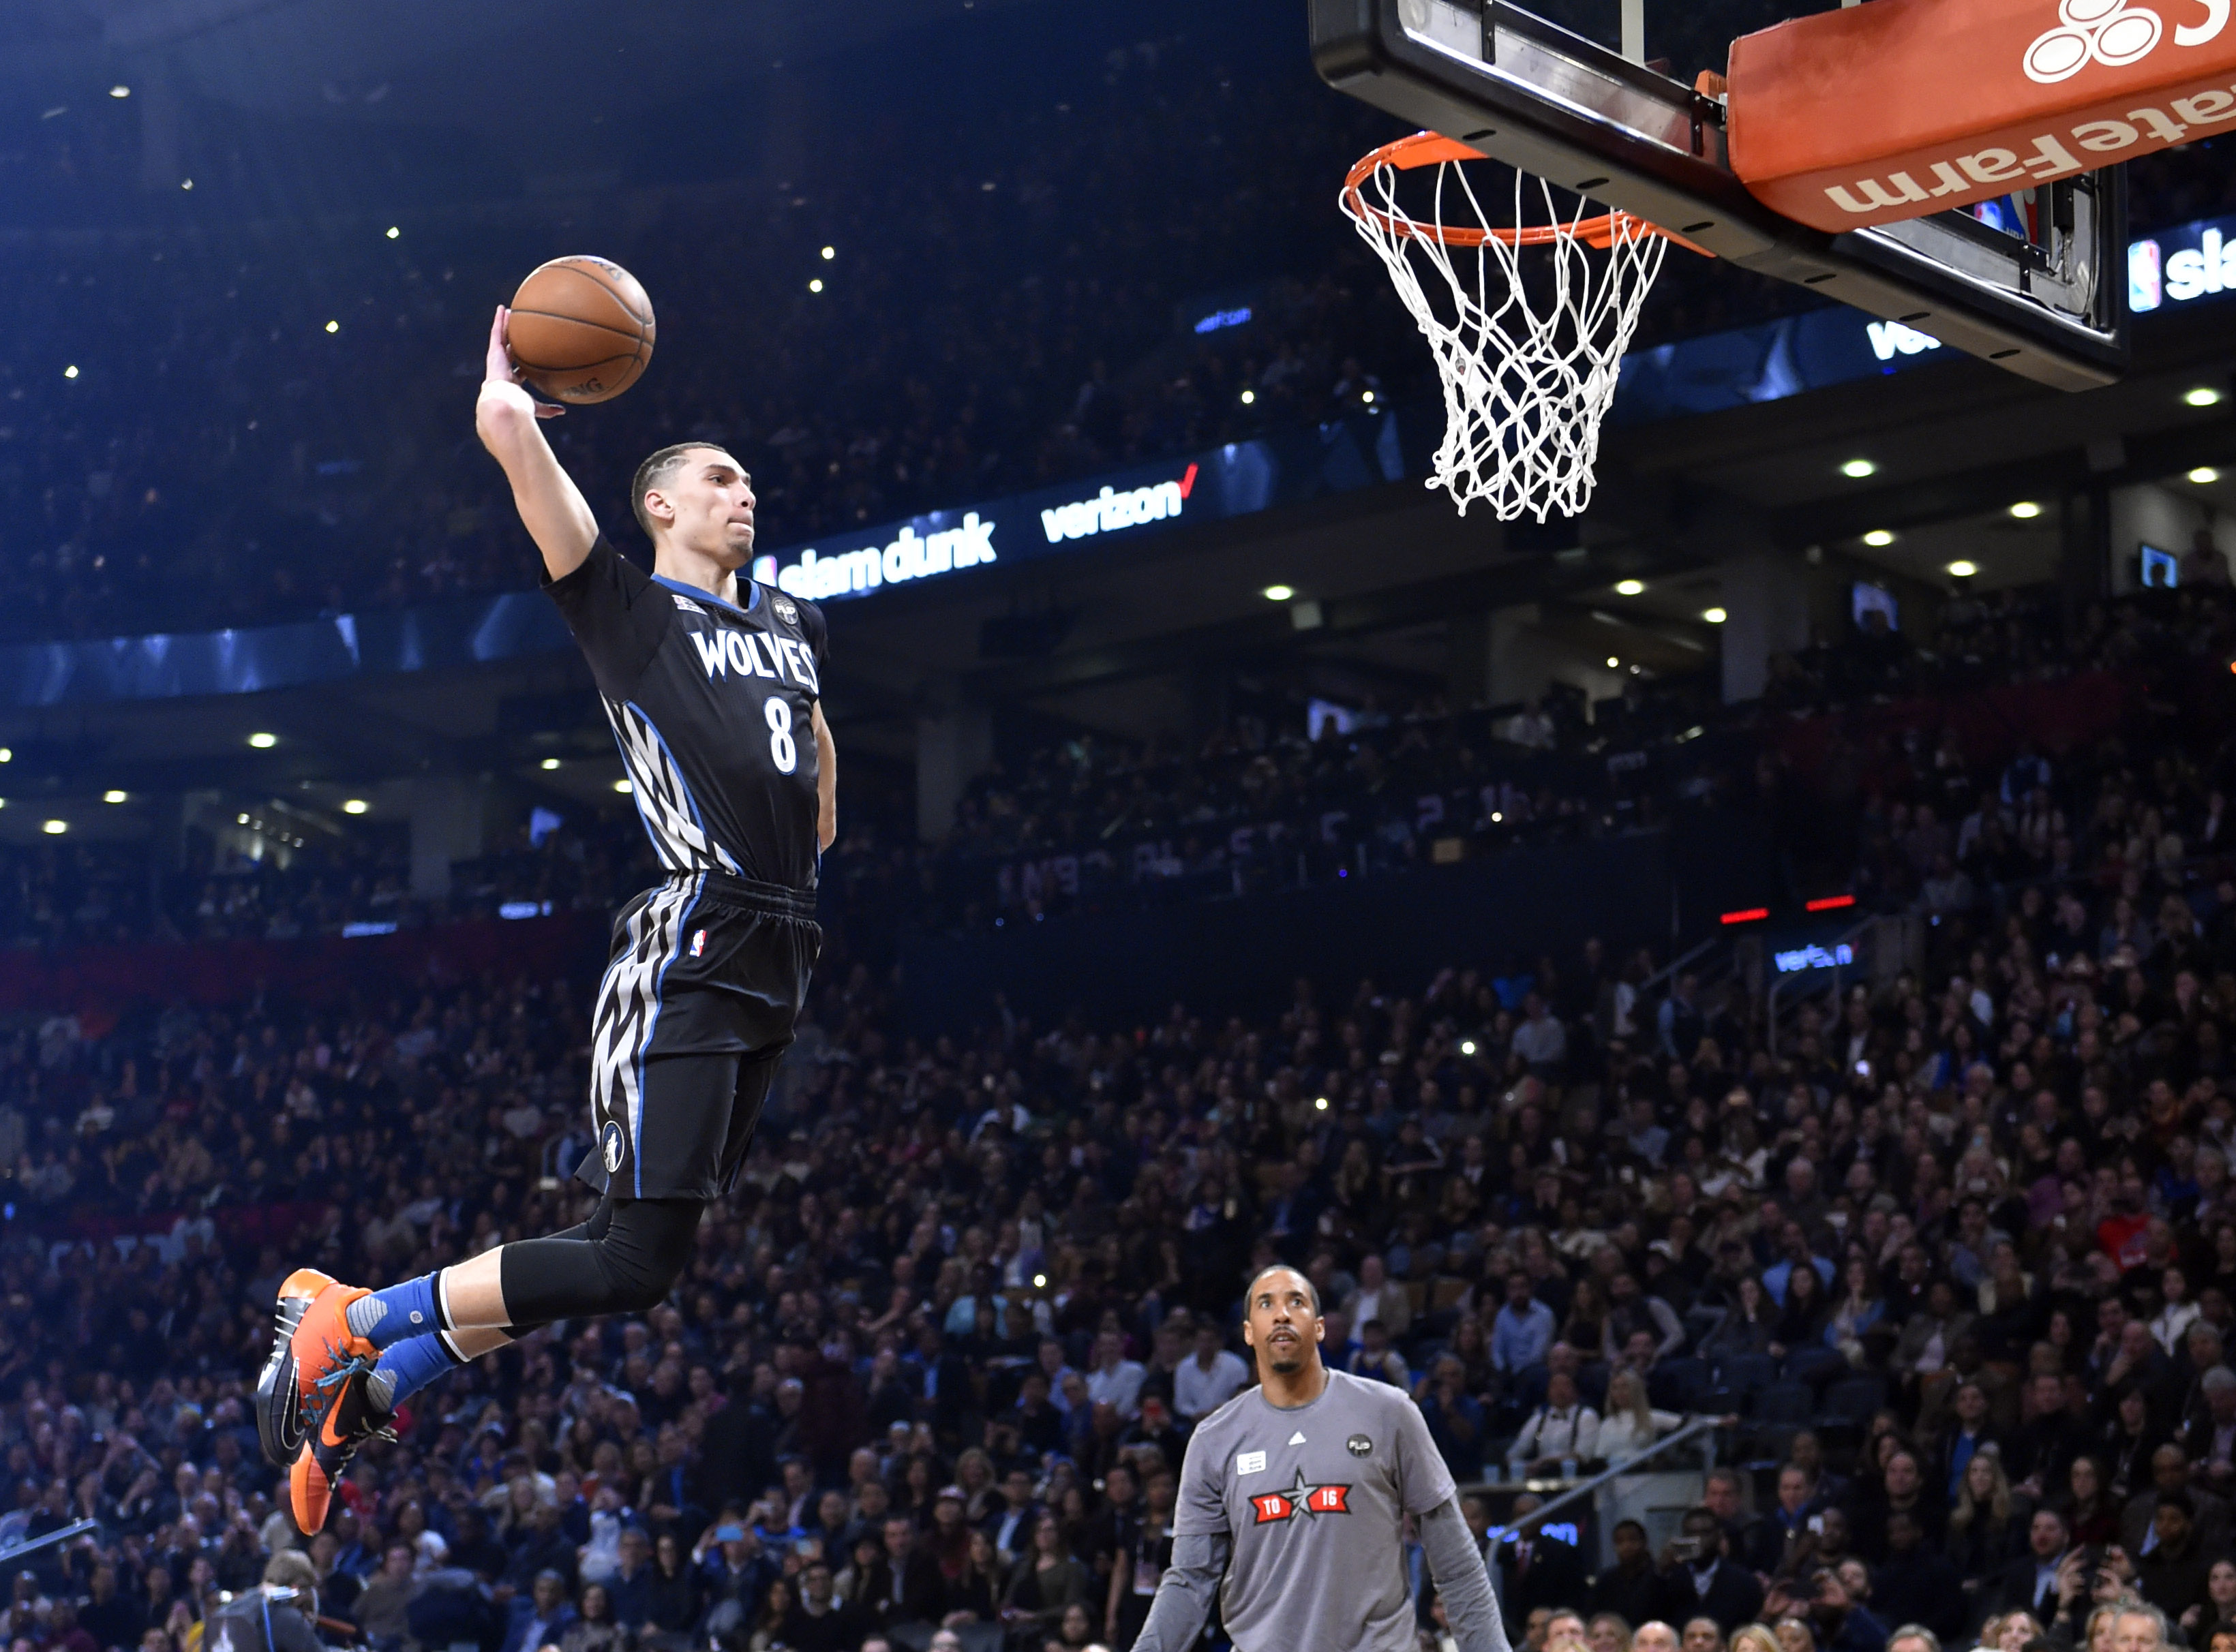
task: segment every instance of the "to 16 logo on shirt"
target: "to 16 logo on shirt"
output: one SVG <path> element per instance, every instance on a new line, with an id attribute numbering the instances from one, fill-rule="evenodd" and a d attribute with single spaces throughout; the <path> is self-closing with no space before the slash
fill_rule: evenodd
<path id="1" fill-rule="evenodd" d="M 1311 1515 L 1348 1514 L 1347 1498 L 1351 1487 L 1348 1484 L 1308 1485 L 1299 1470 L 1296 1482 L 1284 1491 L 1255 1495 L 1250 1499 L 1254 1511 L 1253 1524 L 1260 1525 Z"/>

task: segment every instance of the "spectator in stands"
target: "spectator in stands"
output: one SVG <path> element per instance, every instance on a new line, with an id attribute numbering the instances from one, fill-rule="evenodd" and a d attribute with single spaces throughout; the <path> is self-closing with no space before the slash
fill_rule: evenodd
<path id="1" fill-rule="evenodd" d="M 1688 1621 L 1697 1616 L 1712 1619 L 1726 1636 L 1754 1617 L 1764 1603 L 1764 1590 L 1751 1573 L 1727 1559 L 1725 1531 L 1713 1511 L 1703 1507 L 1688 1511 L 1680 1524 L 1680 1533 L 1665 1553 L 1662 1577 L 1664 1602 L 1672 1620 Z"/>

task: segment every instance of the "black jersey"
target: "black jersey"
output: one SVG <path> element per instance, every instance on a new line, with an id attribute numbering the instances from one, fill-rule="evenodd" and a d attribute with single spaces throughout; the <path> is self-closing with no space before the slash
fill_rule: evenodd
<path id="1" fill-rule="evenodd" d="M 639 810 L 663 867 L 672 874 L 721 873 L 803 891 L 815 887 L 819 858 L 818 753 L 811 720 L 825 652 L 825 621 L 815 606 L 753 582 L 741 608 L 689 586 L 647 574 L 617 554 L 602 534 L 582 567 L 546 585 L 585 654 L 615 731 Z"/>
<path id="2" fill-rule="evenodd" d="M 296 1591 L 255 1587 L 232 1600 L 205 1620 L 202 1652 L 327 1652 L 313 1628 L 298 1608 Z"/>

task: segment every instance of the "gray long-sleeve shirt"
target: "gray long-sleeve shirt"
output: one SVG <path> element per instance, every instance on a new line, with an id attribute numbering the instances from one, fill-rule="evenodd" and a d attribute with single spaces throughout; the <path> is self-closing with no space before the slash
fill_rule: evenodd
<path id="1" fill-rule="evenodd" d="M 1460 1652 L 1510 1652 L 1486 1572 L 1461 1517 L 1453 1485 L 1416 1404 L 1401 1390 L 1331 1370 L 1322 1395 L 1302 1407 L 1275 1407 L 1254 1387 L 1207 1418 L 1189 1441 L 1175 1519 L 1174 1554 L 1136 1648 L 1138 1652 L 1184 1652 L 1203 1627 L 1217 1590 L 1225 1628 L 1240 1652 L 1413 1652 L 1414 1629 L 1404 1560 L 1403 1518 L 1414 1515 Z"/>

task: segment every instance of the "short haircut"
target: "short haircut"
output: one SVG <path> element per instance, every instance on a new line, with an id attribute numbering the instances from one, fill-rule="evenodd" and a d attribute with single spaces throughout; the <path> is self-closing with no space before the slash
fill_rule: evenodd
<path id="1" fill-rule="evenodd" d="M 1262 1268 L 1252 1277 L 1246 1290 L 1245 1310 L 1246 1314 L 1248 1303 L 1256 1295 L 1258 1284 L 1266 1276 L 1277 1271 L 1294 1275 L 1303 1285 L 1317 1316 L 1321 1313 L 1321 1304 L 1317 1288 L 1303 1270 L 1286 1263 L 1276 1262 Z"/>
<path id="2" fill-rule="evenodd" d="M 305 1592 L 315 1592 L 318 1583 L 316 1569 L 309 1557 L 301 1550 L 290 1548 L 282 1550 L 272 1556 L 263 1569 L 262 1582 L 267 1585 Z"/>
<path id="3" fill-rule="evenodd" d="M 2186 1490 L 2176 1490 L 2159 1492 L 2155 1500 L 2154 1508 L 2174 1507 L 2187 1518 L 2193 1519 L 2195 1516 L 2195 1502 Z"/>
<path id="4" fill-rule="evenodd" d="M 1885 1645 L 1891 1649 L 1897 1642 L 1907 1639 L 1915 1640 L 1922 1643 L 1927 1652 L 1942 1652 L 1942 1642 L 1935 1632 L 1921 1624 L 1912 1622 L 1902 1625 L 1888 1636 Z"/>
<path id="5" fill-rule="evenodd" d="M 2168 1643 L 2171 1630 L 2167 1615 L 2157 1607 L 2140 1599 L 2132 1599 L 2121 1602 L 2116 1609 L 2119 1619 L 2134 1616 L 2147 1618 L 2154 1624 L 2158 1643 L 2163 1646 Z"/>
<path id="6" fill-rule="evenodd" d="M 707 450 L 720 454 L 734 464 L 738 462 L 724 448 L 712 442 L 688 442 L 663 447 L 641 462 L 633 477 L 631 507 L 638 523 L 648 538 L 655 536 L 655 524 L 644 502 L 648 491 L 666 487 L 681 468 L 684 456 L 694 451 Z"/>

